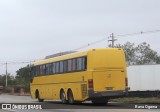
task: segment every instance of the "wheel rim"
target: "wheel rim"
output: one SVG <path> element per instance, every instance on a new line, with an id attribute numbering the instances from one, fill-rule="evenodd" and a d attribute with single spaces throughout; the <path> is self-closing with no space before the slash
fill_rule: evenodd
<path id="1" fill-rule="evenodd" d="M 66 97 L 64 92 L 62 92 L 61 95 L 61 99 L 62 103 L 65 103 L 66 101 Z"/>
<path id="2" fill-rule="evenodd" d="M 72 104 L 73 104 L 74 101 L 73 96 L 73 95 L 70 91 L 69 93 L 69 103 Z"/>

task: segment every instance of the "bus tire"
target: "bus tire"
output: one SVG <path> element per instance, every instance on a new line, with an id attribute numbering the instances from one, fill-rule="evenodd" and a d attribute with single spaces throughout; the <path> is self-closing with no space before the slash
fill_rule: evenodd
<path id="1" fill-rule="evenodd" d="M 67 103 L 65 91 L 64 93 L 64 90 L 61 90 L 60 93 L 60 97 L 61 101 L 63 104 Z"/>
<path id="2" fill-rule="evenodd" d="M 75 100 L 74 102 L 74 97 L 72 91 L 70 89 L 68 92 L 68 100 L 69 104 L 74 104 Z"/>
<path id="3" fill-rule="evenodd" d="M 104 105 L 108 104 L 108 99 L 106 98 L 95 98 L 91 100 L 93 104 Z"/>
<path id="4" fill-rule="evenodd" d="M 39 93 L 39 91 L 37 89 L 35 94 L 37 95 L 35 95 L 38 100 L 38 102 L 43 102 L 44 100 L 45 99 L 41 99 Z"/>

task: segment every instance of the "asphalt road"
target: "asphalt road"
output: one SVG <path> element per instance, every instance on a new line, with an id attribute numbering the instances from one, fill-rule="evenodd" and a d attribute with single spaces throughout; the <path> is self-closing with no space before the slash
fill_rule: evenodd
<path id="1" fill-rule="evenodd" d="M 2 104 L 9 103 L 18 105 L 21 104 L 25 105 L 26 104 L 42 105 L 43 110 L 10 110 L 0 110 L 0 112 L 106 112 L 104 111 L 111 112 L 144 112 L 156 112 L 160 111 L 160 110 L 156 109 L 128 109 L 130 108 L 134 108 L 136 104 L 117 103 L 113 102 L 109 102 L 109 104 L 107 105 L 94 105 L 90 102 L 89 101 L 82 103 L 72 105 L 66 104 L 61 104 L 61 102 L 59 101 L 48 101 L 50 100 L 45 101 L 42 103 L 37 102 L 37 100 L 35 99 L 33 99 L 29 96 L 18 96 L 3 94 L 1 95 L 0 96 L 0 103 Z M 147 105 L 145 104 L 140 104 L 143 105 Z M 160 106 L 159 104 L 158 106 Z M 48 109 L 49 108 L 51 109 Z"/>

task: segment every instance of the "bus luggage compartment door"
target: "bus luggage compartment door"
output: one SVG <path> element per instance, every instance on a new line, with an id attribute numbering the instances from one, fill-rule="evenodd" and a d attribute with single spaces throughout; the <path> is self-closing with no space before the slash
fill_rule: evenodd
<path id="1" fill-rule="evenodd" d="M 103 91 L 112 91 L 121 90 L 125 90 L 125 73 L 123 71 L 119 70 L 114 70 L 116 71 L 103 71 L 93 72 L 93 85 L 94 91 L 100 92 Z"/>

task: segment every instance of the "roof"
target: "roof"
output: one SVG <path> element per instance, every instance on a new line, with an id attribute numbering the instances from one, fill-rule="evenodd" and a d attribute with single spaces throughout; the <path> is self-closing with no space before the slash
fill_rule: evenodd
<path id="1" fill-rule="evenodd" d="M 83 56 L 86 56 L 89 51 L 96 50 L 91 48 L 90 50 L 77 52 L 72 53 L 60 56 L 50 58 L 41 60 L 33 63 L 34 66 L 38 65 L 45 64 L 58 61 L 69 59 Z M 96 49 L 97 50 L 101 50 L 108 49 L 109 50 L 118 49 L 120 48 L 96 48 Z"/>
<path id="2" fill-rule="evenodd" d="M 65 52 L 61 52 L 54 54 L 46 56 L 45 59 L 47 59 L 55 57 L 64 55 L 74 53 L 78 51 L 67 51 Z"/>
<path id="3" fill-rule="evenodd" d="M 33 63 L 33 65 L 39 65 L 53 62 L 64 60 L 71 58 L 74 58 L 83 56 L 87 55 L 87 52 L 89 51 L 80 51 L 82 52 L 77 52 L 64 55 L 60 56 L 58 56 L 46 59 L 41 60 Z"/>

